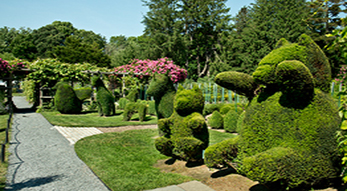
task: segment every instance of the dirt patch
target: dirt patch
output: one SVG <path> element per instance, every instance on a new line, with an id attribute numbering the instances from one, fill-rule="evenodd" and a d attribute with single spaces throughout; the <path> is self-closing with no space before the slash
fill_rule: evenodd
<path id="1" fill-rule="evenodd" d="M 218 170 L 216 169 L 210 169 L 203 164 L 196 164 L 188 163 L 184 161 L 170 159 L 168 160 L 160 160 L 153 166 L 162 170 L 162 172 L 173 173 L 178 173 L 183 175 L 192 177 L 200 181 L 213 189 L 217 191 L 269 191 L 269 189 L 255 181 L 253 181 L 241 175 L 237 174 L 235 170 L 231 168 Z M 340 187 L 339 189 L 333 188 L 327 188 L 323 189 L 315 189 L 315 191 L 334 191 L 343 190 Z"/>
<path id="2" fill-rule="evenodd" d="M 159 169 L 163 172 L 172 173 L 178 173 L 183 175 L 192 177 L 198 180 L 212 188 L 217 191 L 270 191 L 265 186 L 258 184 L 258 182 L 249 179 L 236 173 L 235 169 L 223 169 L 219 170 L 215 169 L 210 169 L 203 164 L 198 164 L 188 163 L 184 161 L 170 159 L 168 160 L 160 160 L 153 166 Z M 139 125 L 135 126 L 108 127 L 96 128 L 105 133 L 116 132 L 121 132 L 129 130 L 152 129 L 157 129 L 157 125 Z M 315 189 L 315 191 L 332 191 L 345 190 L 346 187 L 337 189 L 335 188 Z"/>

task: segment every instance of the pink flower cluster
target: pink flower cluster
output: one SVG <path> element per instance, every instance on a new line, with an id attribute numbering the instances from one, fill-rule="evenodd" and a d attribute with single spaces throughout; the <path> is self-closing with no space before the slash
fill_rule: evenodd
<path id="1" fill-rule="evenodd" d="M 0 59 L 0 76 L 4 76 L 16 69 L 19 68 L 25 67 L 25 65 L 23 63 L 19 62 L 20 63 L 11 64 L 5 60 L 4 61 L 1 57 Z"/>
<path id="2" fill-rule="evenodd" d="M 157 60 L 144 60 L 134 59 L 130 64 L 121 66 L 120 66 L 114 69 L 115 73 L 125 73 L 140 74 L 144 75 L 149 76 L 151 76 L 156 73 L 160 74 L 164 74 L 168 71 L 169 71 L 168 75 L 174 83 L 184 81 L 187 77 L 187 70 L 181 68 L 173 63 L 173 61 L 168 59 L 169 58 L 161 58 Z M 142 78 L 142 76 L 141 75 L 138 77 Z"/>
<path id="3" fill-rule="evenodd" d="M 344 81 L 346 77 L 347 67 L 341 67 L 339 73 L 337 74 L 337 78 L 335 78 L 336 81 L 340 83 L 344 83 L 342 82 Z"/>

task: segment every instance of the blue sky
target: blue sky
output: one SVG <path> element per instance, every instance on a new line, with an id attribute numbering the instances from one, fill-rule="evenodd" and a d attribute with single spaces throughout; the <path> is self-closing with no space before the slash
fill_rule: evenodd
<path id="1" fill-rule="evenodd" d="M 138 36 L 143 34 L 144 26 L 141 22 L 148 10 L 140 0 L 0 0 L 1 9 L 0 28 L 5 26 L 9 27 L 13 27 L 17 29 L 21 27 L 28 27 L 32 29 L 37 29 L 51 23 L 56 20 L 61 21 L 67 21 L 72 23 L 75 28 L 89 30 L 106 37 L 107 41 L 112 36 L 124 35 L 128 37 L 131 36 Z M 227 7 L 231 8 L 230 15 L 235 16 L 241 7 L 250 5 L 250 3 L 254 3 L 254 0 L 228 0 L 226 4 Z"/>

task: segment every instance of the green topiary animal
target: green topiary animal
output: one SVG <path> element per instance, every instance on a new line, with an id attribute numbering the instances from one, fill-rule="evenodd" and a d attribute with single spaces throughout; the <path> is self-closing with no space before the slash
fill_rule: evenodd
<path id="1" fill-rule="evenodd" d="M 250 102 L 242 118 L 240 133 L 237 141 L 230 140 L 234 145 L 227 151 L 220 152 L 220 147 L 226 148 L 223 144 L 206 149 L 206 164 L 211 167 L 226 164 L 220 160 L 220 156 L 226 161 L 238 161 L 238 171 L 251 179 L 264 184 L 275 185 L 281 185 L 291 188 L 316 184 L 322 181 L 337 177 L 339 173 L 338 163 L 336 134 L 340 121 L 337 105 L 328 92 L 331 79 L 329 62 L 323 52 L 308 35 L 302 34 L 297 43 L 290 43 L 283 39 L 279 41 L 276 48 L 261 60 L 258 67 L 252 76 L 236 72 L 224 72 L 217 75 L 215 81 L 220 85 L 248 97 Z M 235 147 L 237 147 L 237 158 L 235 154 Z M 218 160 L 214 160 L 213 156 L 217 156 Z"/>
<path id="2" fill-rule="evenodd" d="M 54 89 L 56 89 L 56 91 L 54 99 L 54 103 L 56 108 L 60 113 L 65 114 L 76 114 L 81 112 L 82 108 L 82 102 L 76 95 L 73 89 L 68 83 L 64 82 L 59 82 L 55 85 Z"/>
<path id="3" fill-rule="evenodd" d="M 176 90 L 171 79 L 166 75 L 162 74 L 158 74 L 153 77 L 153 78 L 150 83 L 147 91 L 147 95 L 152 96 L 154 97 L 155 103 L 155 107 L 158 119 L 167 118 L 171 116 L 173 112 L 173 102 L 176 92 Z"/>
<path id="4" fill-rule="evenodd" d="M 96 95 L 96 99 L 98 107 L 98 111 L 100 116 L 106 116 L 115 115 L 116 109 L 115 110 L 114 98 L 110 91 L 106 88 L 102 80 L 97 76 L 93 76 L 92 79 L 92 86 L 96 87 L 97 91 Z"/>
<path id="5" fill-rule="evenodd" d="M 174 100 L 174 111 L 171 117 L 158 120 L 158 126 L 163 135 L 155 140 L 155 146 L 162 154 L 187 161 L 202 161 L 202 153 L 209 143 L 209 133 L 204 118 L 201 113 L 204 107 L 204 98 L 201 91 L 198 87 L 195 87 L 191 90 L 186 90 L 180 86 Z"/>

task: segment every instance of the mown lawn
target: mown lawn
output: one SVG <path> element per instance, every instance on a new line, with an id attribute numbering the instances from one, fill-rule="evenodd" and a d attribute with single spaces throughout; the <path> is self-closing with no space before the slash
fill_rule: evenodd
<path id="1" fill-rule="evenodd" d="M 3 163 L 0 162 L 0 190 L 4 190 L 6 181 L 6 176 L 8 164 L 7 160 L 8 152 L 7 155 L 5 158 L 5 162 Z M 5 114 L 7 115 L 0 115 L 0 143 L 3 143 L 5 140 L 5 130 L 7 127 L 7 122 L 9 118 L 9 115 Z M 6 147 L 10 146 L 7 143 Z M 0 151 L 1 153 L 1 149 Z"/>
<path id="2" fill-rule="evenodd" d="M 154 116 L 147 115 L 145 122 L 140 122 L 139 119 L 138 114 L 134 114 L 131 121 L 122 121 L 123 117 L 122 115 L 122 111 L 117 111 L 117 114 L 115 116 L 103 117 L 98 116 L 98 112 L 70 115 L 72 114 L 61 114 L 57 112 L 40 112 L 52 125 L 70 127 L 114 127 L 121 126 L 138 125 L 142 125 L 157 124 L 157 118 Z"/>
<path id="3" fill-rule="evenodd" d="M 127 131 L 120 133 L 106 133 L 84 138 L 76 143 L 75 148 L 78 155 L 96 174 L 103 182 L 113 190 L 133 190 L 131 191 L 151 189 L 177 184 L 193 180 L 192 178 L 172 173 L 163 173 L 158 169 L 152 166 L 159 160 L 168 158 L 157 151 L 154 146 L 154 139 L 158 134 L 158 130 L 148 129 L 144 130 L 137 130 Z M 223 140 L 234 137 L 235 135 L 213 131 L 210 131 L 210 144 L 214 144 Z"/>

